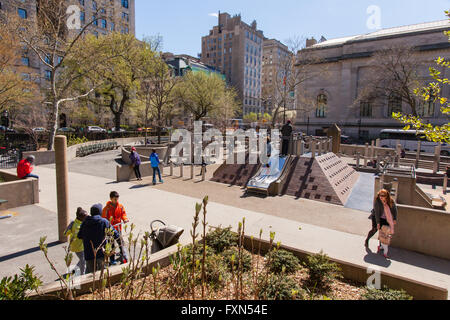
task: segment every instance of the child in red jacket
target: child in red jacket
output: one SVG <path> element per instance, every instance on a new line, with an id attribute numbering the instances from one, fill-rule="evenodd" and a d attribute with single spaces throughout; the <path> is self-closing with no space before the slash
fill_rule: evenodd
<path id="1" fill-rule="evenodd" d="M 33 171 L 33 166 L 32 166 L 35 160 L 34 156 L 31 155 L 27 157 L 27 158 L 20 161 L 17 167 L 17 174 L 18 178 L 23 179 L 30 178 L 34 178 L 39 179 L 39 177 L 30 173 Z"/>
<path id="2" fill-rule="evenodd" d="M 102 217 L 108 220 L 115 229 L 121 234 L 122 228 L 122 223 L 127 223 L 129 222 L 123 205 L 118 202 L 119 198 L 119 194 L 115 191 L 110 192 L 110 200 L 103 209 Z M 119 244 L 122 261 L 123 262 L 127 260 L 123 249 L 123 242 L 121 238 L 116 239 Z M 111 264 L 115 265 L 116 263 L 114 254 L 111 258 Z M 113 248 L 114 250 L 114 243 Z"/>

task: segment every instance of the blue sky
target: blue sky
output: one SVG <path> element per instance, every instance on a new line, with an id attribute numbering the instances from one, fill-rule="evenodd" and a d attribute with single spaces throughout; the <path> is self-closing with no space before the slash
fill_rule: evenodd
<path id="1" fill-rule="evenodd" d="M 163 50 L 179 54 L 185 53 L 195 56 L 201 51 L 201 37 L 208 34 L 209 30 L 217 23 L 217 18 L 211 15 L 219 11 L 228 13 L 232 15 L 240 13 L 243 21 L 249 24 L 255 19 L 258 24 L 258 29 L 262 30 L 267 38 L 275 38 L 283 42 L 287 39 L 294 36 L 314 37 L 319 40 L 322 35 L 329 39 L 367 33 L 374 31 L 368 28 L 367 23 L 371 15 L 366 12 L 371 5 L 379 7 L 381 27 L 386 28 L 445 19 L 444 10 L 450 9 L 450 0 L 295 0 L 183 0 L 162 1 L 150 0 L 136 0 L 136 35 L 140 40 L 143 35 L 155 35 L 159 33 L 163 38 Z"/>

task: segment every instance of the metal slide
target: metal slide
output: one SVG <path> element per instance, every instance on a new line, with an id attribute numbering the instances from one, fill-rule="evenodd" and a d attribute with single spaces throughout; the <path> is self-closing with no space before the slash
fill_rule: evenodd
<path id="1" fill-rule="evenodd" d="M 272 158 L 269 162 L 269 167 L 266 165 L 262 165 L 260 169 L 256 175 L 252 178 L 250 180 L 247 185 L 247 192 L 262 193 L 268 195 L 271 193 L 270 190 L 274 183 L 281 177 L 287 166 L 289 162 L 289 157 L 279 157 L 277 161 Z"/>

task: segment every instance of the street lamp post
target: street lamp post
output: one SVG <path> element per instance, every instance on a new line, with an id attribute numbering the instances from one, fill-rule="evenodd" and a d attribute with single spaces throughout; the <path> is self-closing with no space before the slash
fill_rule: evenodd
<path id="1" fill-rule="evenodd" d="M 7 130 L 9 126 L 9 115 L 8 110 L 4 110 L 4 111 L 1 118 L 2 125 L 3 125 L 5 129 L 4 130 L 4 135 L 5 145 L 7 148 Z"/>

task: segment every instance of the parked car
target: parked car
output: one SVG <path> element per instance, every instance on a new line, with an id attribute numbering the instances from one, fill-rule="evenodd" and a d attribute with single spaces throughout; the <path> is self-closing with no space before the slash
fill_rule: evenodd
<path id="1" fill-rule="evenodd" d="M 40 127 L 36 128 L 34 128 L 31 130 L 35 133 L 46 133 L 48 130 L 44 128 Z"/>
<path id="2" fill-rule="evenodd" d="M 87 128 L 87 132 L 107 132 L 107 130 L 102 128 L 98 126 L 88 126 Z"/>
<path id="3" fill-rule="evenodd" d="M 6 132 L 15 133 L 16 131 L 10 128 L 7 128 L 3 126 L 0 126 L 0 130 L 1 132 L 5 132 L 6 130 Z"/>
<path id="4" fill-rule="evenodd" d="M 353 139 L 352 141 L 351 137 L 343 135 L 341 135 L 341 144 L 351 144 L 353 143 Z"/>
<path id="5" fill-rule="evenodd" d="M 120 128 L 118 132 L 126 132 L 126 130 L 122 128 Z M 117 132 L 115 127 L 110 130 L 113 132 Z"/>
<path id="6" fill-rule="evenodd" d="M 70 127 L 63 127 L 61 128 L 60 128 L 56 131 L 61 132 L 75 132 L 76 130 Z"/>

